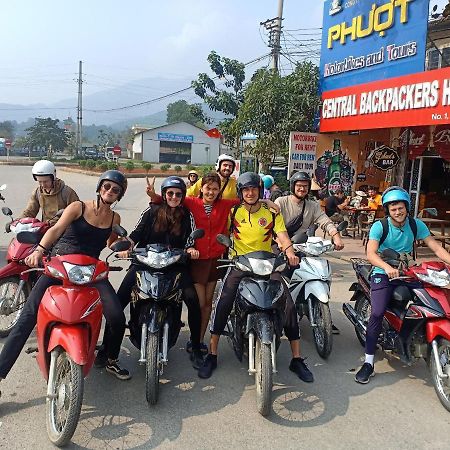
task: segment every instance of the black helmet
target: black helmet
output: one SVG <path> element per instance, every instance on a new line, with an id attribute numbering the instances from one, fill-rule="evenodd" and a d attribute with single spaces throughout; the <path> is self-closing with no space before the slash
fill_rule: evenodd
<path id="1" fill-rule="evenodd" d="M 255 187 L 259 188 L 259 198 L 263 197 L 262 181 L 259 175 L 255 173 L 251 172 L 245 172 L 238 177 L 236 186 L 237 192 L 238 197 L 241 202 L 243 201 L 242 190 L 244 188 L 251 187 Z"/>
<path id="2" fill-rule="evenodd" d="M 186 194 L 186 185 L 183 179 L 177 176 L 170 176 L 164 180 L 161 185 L 161 196 L 163 197 L 163 201 L 165 201 L 165 192 L 169 187 L 181 189 L 183 195 L 182 196 L 182 200 L 185 198 Z"/>
<path id="3" fill-rule="evenodd" d="M 311 178 L 308 173 L 301 171 L 297 172 L 292 175 L 289 181 L 290 185 L 290 189 L 291 193 L 295 195 L 295 183 L 298 181 L 308 181 L 308 192 L 310 191 L 311 187 Z"/>
<path id="4" fill-rule="evenodd" d="M 97 184 L 96 192 L 99 192 L 102 184 L 106 181 L 111 181 L 117 184 L 122 188 L 122 192 L 118 197 L 119 202 L 126 192 L 128 183 L 125 175 L 121 172 L 117 170 L 106 170 L 100 177 Z"/>

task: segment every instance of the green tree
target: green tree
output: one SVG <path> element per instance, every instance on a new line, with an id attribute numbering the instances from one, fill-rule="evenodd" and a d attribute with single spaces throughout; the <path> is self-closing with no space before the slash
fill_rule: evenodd
<path id="1" fill-rule="evenodd" d="M 173 103 L 170 103 L 167 107 L 167 120 L 166 118 L 168 124 L 173 123 L 180 122 L 184 121 L 193 125 L 202 125 L 208 122 L 208 118 L 204 114 L 201 104 L 190 104 L 185 100 L 180 100 Z"/>
<path id="2" fill-rule="evenodd" d="M 0 137 L 8 139 L 13 139 L 14 137 L 15 126 L 14 126 L 13 122 L 9 121 L 4 121 L 0 122 Z"/>
<path id="3" fill-rule="evenodd" d="M 41 147 L 45 148 L 49 157 L 51 157 L 52 152 L 64 149 L 68 145 L 69 139 L 69 134 L 58 125 L 59 121 L 58 119 L 54 119 L 48 118 L 35 118 L 35 125 L 26 129 L 27 137 L 31 147 Z"/>
<path id="4" fill-rule="evenodd" d="M 258 137 L 255 148 L 251 151 L 260 161 L 264 166 L 268 166 L 276 156 L 286 156 L 288 151 L 289 135 L 291 131 L 314 131 L 314 120 L 319 108 L 320 100 L 318 93 L 318 78 L 319 72 L 317 66 L 309 62 L 302 62 L 296 66 L 295 71 L 284 77 L 270 70 L 261 69 L 254 74 L 251 81 L 246 87 L 243 105 L 241 107 L 237 118 L 233 125 L 234 132 L 239 135 L 248 132 L 255 133 Z"/>
<path id="5" fill-rule="evenodd" d="M 211 110 L 222 112 L 229 117 L 219 124 L 219 128 L 224 136 L 227 143 L 236 148 L 239 148 L 239 135 L 235 134 L 236 130 L 233 126 L 234 119 L 236 118 L 244 99 L 245 65 L 236 60 L 220 56 L 215 51 L 211 51 L 207 59 L 214 76 L 212 77 L 205 73 L 199 73 L 197 80 L 191 82 L 193 89 L 197 95 L 204 100 Z M 214 80 L 218 80 L 217 84 Z"/>

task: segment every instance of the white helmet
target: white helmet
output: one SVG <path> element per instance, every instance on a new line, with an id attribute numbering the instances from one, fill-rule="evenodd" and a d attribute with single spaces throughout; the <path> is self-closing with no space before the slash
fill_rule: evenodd
<path id="1" fill-rule="evenodd" d="M 53 181 L 56 177 L 56 170 L 55 166 L 51 161 L 45 160 L 40 160 L 35 163 L 32 168 L 32 173 L 34 180 L 36 180 L 36 176 L 51 176 Z"/>
<path id="2" fill-rule="evenodd" d="M 232 163 L 233 165 L 233 172 L 235 168 L 235 161 L 233 157 L 226 154 L 222 154 L 220 155 L 219 156 L 216 165 L 216 171 L 219 171 L 221 164 L 224 161 L 228 161 Z"/>

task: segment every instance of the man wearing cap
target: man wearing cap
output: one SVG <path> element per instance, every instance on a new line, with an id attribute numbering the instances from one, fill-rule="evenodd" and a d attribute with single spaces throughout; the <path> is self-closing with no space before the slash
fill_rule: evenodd
<path id="1" fill-rule="evenodd" d="M 230 156 L 225 154 L 221 154 L 218 159 L 216 166 L 216 170 L 221 180 L 221 189 L 220 193 L 222 199 L 237 199 L 236 179 L 231 176 L 235 168 L 235 163 L 234 158 Z M 187 196 L 194 197 L 198 197 L 200 193 L 202 184 L 202 179 L 200 178 L 194 185 L 190 186 L 187 190 Z"/>

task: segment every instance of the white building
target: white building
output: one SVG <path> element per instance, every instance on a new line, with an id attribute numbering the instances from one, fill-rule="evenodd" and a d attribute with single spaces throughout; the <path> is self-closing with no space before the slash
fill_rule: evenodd
<path id="1" fill-rule="evenodd" d="M 185 164 L 190 163 L 194 165 L 209 164 L 214 164 L 219 156 L 220 139 L 208 137 L 205 130 L 185 122 L 179 122 L 158 127 L 138 132 L 134 138 L 131 157 L 137 159 L 154 163 L 164 163 Z"/>

